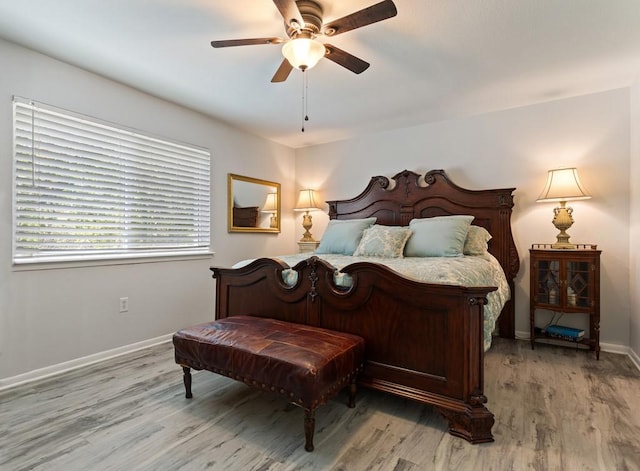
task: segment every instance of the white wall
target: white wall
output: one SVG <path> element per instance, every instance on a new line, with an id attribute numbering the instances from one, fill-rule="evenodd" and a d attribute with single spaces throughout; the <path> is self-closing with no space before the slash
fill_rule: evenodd
<path id="1" fill-rule="evenodd" d="M 640 257 L 638 253 L 638 240 L 640 240 L 640 184 L 640 129 L 640 81 L 637 81 L 631 89 L 631 149 L 630 170 L 629 174 L 631 185 L 630 251 L 630 289 L 631 295 L 630 330 L 630 348 L 636 364 L 640 365 Z"/>
<path id="2" fill-rule="evenodd" d="M 614 349 L 625 349 L 629 344 L 630 303 L 629 282 L 629 237 L 630 89 L 621 89 L 478 116 L 396 130 L 296 151 L 296 178 L 298 187 L 319 187 L 325 199 L 340 199 L 353 197 L 365 188 L 372 175 L 392 176 L 407 168 L 421 173 L 438 168 L 445 169 L 452 180 L 460 186 L 475 189 L 515 187 L 515 206 L 512 220 L 515 239 L 521 260 L 521 269 L 516 281 L 516 331 L 528 336 L 529 250 L 532 243 L 554 243 L 557 232 L 551 223 L 554 204 L 534 203 L 546 181 L 547 170 L 561 166 L 577 166 L 583 183 L 594 198 L 573 203 L 575 224 L 569 231 L 572 242 L 597 244 L 602 251 L 601 286 L 602 301 L 601 342 Z M 326 214 L 315 212 L 313 234 L 319 239 L 327 220 Z M 586 326 L 586 319 L 575 319 L 566 323 Z"/>
<path id="3" fill-rule="evenodd" d="M 0 186 L 0 302 L 0 380 L 27 372 L 172 333 L 181 327 L 213 318 L 214 286 L 209 269 L 211 265 L 228 266 L 240 259 L 270 253 L 292 252 L 295 247 L 293 221 L 294 175 L 295 168 L 293 150 L 241 132 L 204 116 L 7 42 L 0 41 Z M 209 148 L 212 156 L 212 238 L 215 257 L 206 259 L 43 270 L 13 269 L 11 259 L 12 117 L 11 95 L 18 95 L 166 137 Z M 226 179 L 229 172 L 281 182 L 283 194 L 282 234 L 227 234 Z M 129 314 L 118 313 L 118 299 L 129 296 Z"/>
<path id="4" fill-rule="evenodd" d="M 302 233 L 301 214 L 292 212 L 297 188 L 320 188 L 323 199 L 351 198 L 364 188 L 372 175 L 392 176 L 405 168 L 420 172 L 443 167 L 456 183 L 473 189 L 516 186 L 513 222 L 515 239 L 521 258 L 521 272 L 516 280 L 516 330 L 528 334 L 528 249 L 533 242 L 554 242 L 556 231 L 551 224 L 553 205 L 534 203 L 544 184 L 547 170 L 562 165 L 575 165 L 594 199 L 572 203 L 576 222 L 569 232 L 574 242 L 597 243 L 602 250 L 602 342 L 612 347 L 631 345 L 636 354 L 640 351 L 640 270 L 632 245 L 640 232 L 640 192 L 630 190 L 630 182 L 640 178 L 640 86 L 451 121 L 413 127 L 295 151 L 231 128 L 220 122 L 12 44 L 0 40 L 0 60 L 4 66 L 0 79 L 0 220 L 5 230 L 0 231 L 0 380 L 20 374 L 171 333 L 183 326 L 212 318 L 214 297 L 209 265 L 228 266 L 243 258 L 293 252 Z M 11 95 L 19 95 L 142 130 L 209 148 L 212 154 L 212 235 L 215 258 L 209 259 L 42 270 L 17 270 L 11 266 Z M 282 234 L 228 234 L 226 226 L 226 175 L 230 172 L 282 183 Z M 327 221 L 326 213 L 315 212 L 312 232 L 319 240 Z M 118 299 L 124 295 L 130 298 L 130 314 L 118 314 Z"/>

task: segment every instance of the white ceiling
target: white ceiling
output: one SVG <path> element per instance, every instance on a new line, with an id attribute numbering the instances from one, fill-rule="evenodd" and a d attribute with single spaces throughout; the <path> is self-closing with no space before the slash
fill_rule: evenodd
<path id="1" fill-rule="evenodd" d="M 0 0 L 0 36 L 38 51 L 201 112 L 248 131 L 295 148 L 347 138 L 356 135 L 492 111 L 627 86 L 639 77 L 640 68 L 640 0 L 395 0 L 398 16 L 332 38 L 330 43 L 371 63 L 371 67 L 359 76 L 325 59 L 308 72 L 308 121 L 305 133 L 301 133 L 302 95 L 301 72 L 294 70 L 285 83 L 274 84 L 269 81 L 282 60 L 280 45 L 265 45 L 212 49 L 210 40 L 277 36 L 285 37 L 283 22 L 272 0 Z M 318 0 L 323 6 L 325 23 L 373 4 L 378 0 Z"/>

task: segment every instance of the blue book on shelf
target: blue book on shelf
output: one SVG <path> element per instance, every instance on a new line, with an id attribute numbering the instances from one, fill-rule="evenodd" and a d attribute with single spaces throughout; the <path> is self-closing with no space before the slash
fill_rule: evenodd
<path id="1" fill-rule="evenodd" d="M 564 338 L 577 339 L 581 339 L 584 335 L 584 330 L 579 329 L 575 328 L 558 325 L 548 325 L 545 330 L 548 335 L 560 337 Z"/>

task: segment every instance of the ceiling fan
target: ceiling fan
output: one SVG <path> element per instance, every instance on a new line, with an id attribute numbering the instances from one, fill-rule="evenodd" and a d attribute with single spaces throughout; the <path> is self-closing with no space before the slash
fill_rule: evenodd
<path id="1" fill-rule="evenodd" d="M 392 0 L 386 0 L 323 25 L 323 11 L 320 4 L 312 0 L 273 0 L 283 18 L 288 39 L 274 37 L 247 39 L 212 41 L 211 45 L 215 48 L 250 45 L 271 44 L 283 44 L 283 51 L 284 59 L 270 82 L 284 82 L 294 67 L 304 71 L 314 66 L 322 57 L 326 57 L 330 60 L 358 74 L 366 70 L 370 64 L 359 58 L 330 44 L 319 41 L 318 36 L 330 37 L 396 16 L 397 10 Z"/>

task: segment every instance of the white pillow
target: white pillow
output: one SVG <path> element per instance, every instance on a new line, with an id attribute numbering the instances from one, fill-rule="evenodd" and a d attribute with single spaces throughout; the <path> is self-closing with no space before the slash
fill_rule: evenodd
<path id="1" fill-rule="evenodd" d="M 330 220 L 323 235 L 319 246 L 315 253 L 320 254 L 335 254 L 352 255 L 358 246 L 362 237 L 363 231 L 371 226 L 375 223 L 377 218 L 371 217 L 372 218 L 345 220 Z"/>
<path id="2" fill-rule="evenodd" d="M 475 217 L 468 215 L 454 215 L 452 216 L 443 216 L 411 220 L 409 226 L 413 233 L 406 244 L 404 254 L 409 257 L 427 257 L 431 256 L 448 257 L 453 257 L 462 256 L 464 245 L 471 222 Z"/>
<path id="3" fill-rule="evenodd" d="M 362 238 L 357 248 L 353 254 L 355 256 L 367 256 L 393 258 L 399 258 L 403 257 L 403 250 L 407 241 L 413 232 L 406 227 L 374 225 L 364 230 Z"/>
<path id="4" fill-rule="evenodd" d="M 471 225 L 466 238 L 463 250 L 464 255 L 485 255 L 488 251 L 488 242 L 492 237 L 490 233 L 484 228 L 480 226 Z"/>

